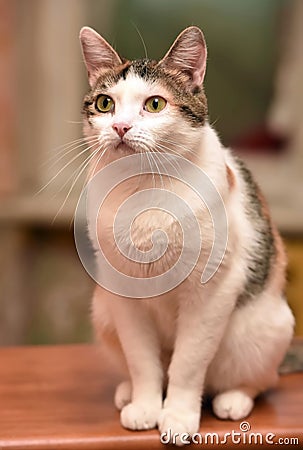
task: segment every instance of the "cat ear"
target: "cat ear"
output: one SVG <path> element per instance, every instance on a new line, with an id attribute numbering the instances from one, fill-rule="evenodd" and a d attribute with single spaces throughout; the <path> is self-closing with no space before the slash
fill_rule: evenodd
<path id="1" fill-rule="evenodd" d="M 165 56 L 160 62 L 160 64 L 169 68 L 175 68 L 185 73 L 190 76 L 191 87 L 194 88 L 202 85 L 204 78 L 206 68 L 207 50 L 205 40 L 202 32 L 198 27 L 192 26 L 187 28 L 182 32 L 179 35 Z"/>
<path id="2" fill-rule="evenodd" d="M 89 82 L 92 86 L 98 77 L 98 69 L 103 68 L 109 68 L 118 65 L 123 64 L 119 56 L 115 50 L 108 44 L 106 40 L 101 37 L 96 31 L 89 27 L 83 27 L 80 32 L 80 40 L 85 63 L 88 73 Z"/>

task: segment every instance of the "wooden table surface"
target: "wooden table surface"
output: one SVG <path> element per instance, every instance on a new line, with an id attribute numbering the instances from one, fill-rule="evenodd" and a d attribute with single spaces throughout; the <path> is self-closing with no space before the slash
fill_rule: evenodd
<path id="1" fill-rule="evenodd" d="M 71 450 L 86 449 L 102 449 L 106 450 L 117 449 L 163 449 L 157 430 L 134 432 L 123 429 L 119 422 L 119 414 L 113 404 L 114 387 L 119 380 L 111 373 L 93 345 L 71 345 L 69 346 L 51 346 L 4 348 L 0 349 L 0 449 L 67 449 Z M 273 441 L 277 442 L 282 437 L 299 438 L 300 443 L 293 448 L 303 448 L 303 373 L 295 373 L 282 376 L 277 388 L 258 399 L 253 413 L 247 420 L 251 428 L 250 432 L 262 433 L 265 441 L 265 433 L 275 433 Z M 204 408 L 201 426 L 201 433 L 218 432 L 222 438 L 225 432 L 239 431 L 239 422 L 223 421 L 216 419 L 209 408 Z M 264 441 L 260 448 L 268 448 Z M 222 448 L 229 448 L 223 443 Z M 252 448 L 247 444 L 244 448 Z M 241 448 L 240 444 L 234 447 Z"/>

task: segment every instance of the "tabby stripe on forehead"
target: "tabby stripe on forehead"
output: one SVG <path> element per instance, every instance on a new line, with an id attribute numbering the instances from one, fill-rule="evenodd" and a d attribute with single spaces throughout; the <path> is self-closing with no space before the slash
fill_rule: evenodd
<path id="1" fill-rule="evenodd" d="M 121 73 L 124 80 L 126 79 L 127 74 L 129 70 L 129 66 L 128 66 L 124 68 Z"/>

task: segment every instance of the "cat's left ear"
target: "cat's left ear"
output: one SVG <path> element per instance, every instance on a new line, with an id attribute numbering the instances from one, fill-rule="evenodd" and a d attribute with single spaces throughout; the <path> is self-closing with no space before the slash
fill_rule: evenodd
<path id="1" fill-rule="evenodd" d="M 85 63 L 88 73 L 89 82 L 92 87 L 99 75 L 99 69 L 106 68 L 110 68 L 123 63 L 117 53 L 104 38 L 101 37 L 96 31 L 89 27 L 83 27 L 80 32 L 80 40 Z"/>
<path id="2" fill-rule="evenodd" d="M 167 53 L 159 64 L 168 68 L 175 68 L 187 74 L 190 78 L 190 84 L 193 89 L 202 85 L 206 69 L 207 51 L 205 40 L 202 32 L 197 26 L 192 26 L 185 29 L 177 38 Z"/>

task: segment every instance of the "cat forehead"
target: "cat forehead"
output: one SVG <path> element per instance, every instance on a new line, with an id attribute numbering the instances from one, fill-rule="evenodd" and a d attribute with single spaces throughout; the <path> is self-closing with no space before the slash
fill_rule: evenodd
<path id="1" fill-rule="evenodd" d="M 139 91 L 143 91 L 162 84 L 161 78 L 163 82 L 163 74 L 156 68 L 155 61 L 145 60 L 136 60 L 134 61 L 128 61 L 123 65 L 112 70 L 105 71 L 101 71 L 100 76 L 95 86 L 95 90 L 100 91 L 111 91 L 111 92 L 122 89 L 130 89 Z"/>
<path id="2" fill-rule="evenodd" d="M 130 97 L 134 98 L 142 96 L 149 96 L 155 94 L 167 94 L 167 90 L 156 80 L 152 80 L 143 78 L 139 75 L 133 71 L 129 71 L 129 72 L 125 78 L 120 78 L 117 83 L 113 85 L 109 88 L 108 92 L 114 95 L 121 97 Z"/>

